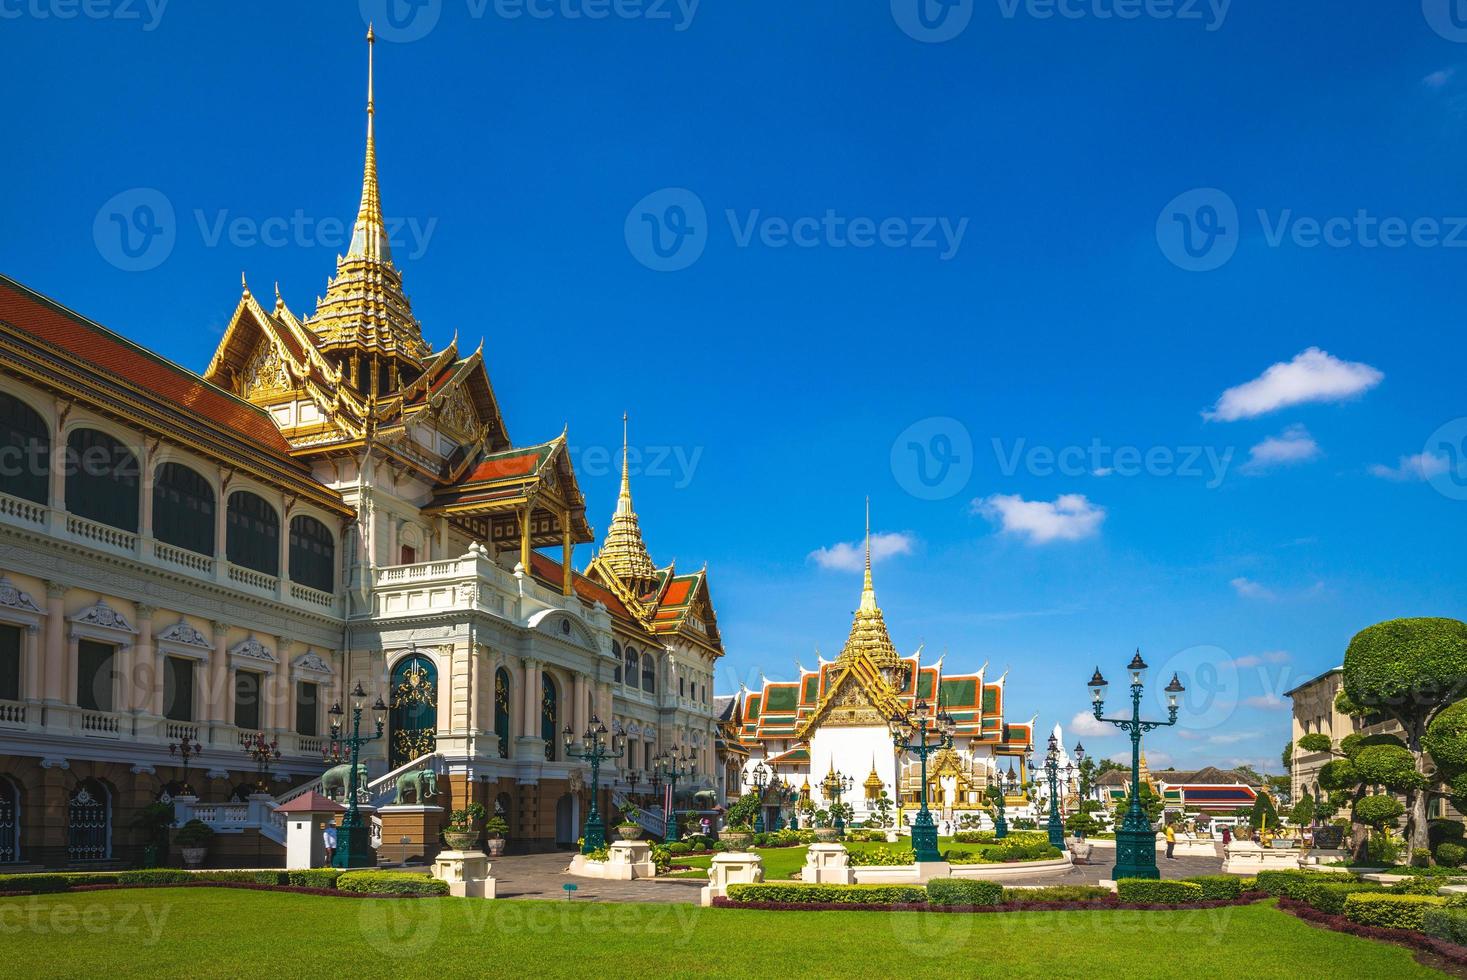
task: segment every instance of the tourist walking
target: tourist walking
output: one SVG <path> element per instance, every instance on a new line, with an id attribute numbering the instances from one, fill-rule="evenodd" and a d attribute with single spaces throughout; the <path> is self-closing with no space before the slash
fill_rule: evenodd
<path id="1" fill-rule="evenodd" d="M 331 865 L 334 859 L 334 854 L 337 847 L 337 831 L 334 820 L 324 827 L 323 834 L 323 841 L 326 854 L 326 861 L 327 865 Z"/>
<path id="2" fill-rule="evenodd" d="M 1165 856 L 1168 859 L 1174 859 L 1174 851 L 1176 840 L 1175 830 L 1173 824 L 1167 824 L 1165 828 L 1166 851 Z"/>

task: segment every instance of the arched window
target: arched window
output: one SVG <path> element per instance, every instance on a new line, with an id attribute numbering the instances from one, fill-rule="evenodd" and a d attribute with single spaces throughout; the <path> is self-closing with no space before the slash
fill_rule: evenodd
<path id="1" fill-rule="evenodd" d="M 612 649 L 613 655 L 616 659 L 616 665 L 614 669 L 614 679 L 616 683 L 621 683 L 623 679 L 622 650 L 619 643 L 613 640 Z"/>
<path id="2" fill-rule="evenodd" d="M 636 688 L 639 674 L 639 655 L 633 647 L 627 645 L 624 658 L 625 666 L 624 676 L 626 685 Z"/>
<path id="3" fill-rule="evenodd" d="M 4 775 L 0 773 L 0 864 L 17 863 L 20 859 L 20 795 L 17 784 Z"/>
<path id="4" fill-rule="evenodd" d="M 49 495 L 50 435 L 45 420 L 25 403 L 9 394 L 0 392 L 0 490 L 12 496 L 42 504 L 47 503 Z"/>
<path id="5" fill-rule="evenodd" d="M 121 442 L 97 429 L 75 429 L 68 438 L 66 465 L 66 508 L 72 514 L 130 532 L 138 531 L 139 507 L 139 468 L 136 458 Z"/>
<path id="6" fill-rule="evenodd" d="M 215 548 L 215 495 L 207 479 L 196 471 L 181 464 L 169 462 L 157 467 L 153 496 L 153 524 L 155 537 L 159 540 L 203 555 L 213 555 Z"/>
<path id="7" fill-rule="evenodd" d="M 290 577 L 293 581 L 324 592 L 332 592 L 334 588 L 335 552 L 334 540 L 327 526 L 310 516 L 301 515 L 293 518 L 290 525 Z"/>
<path id="8" fill-rule="evenodd" d="M 279 574 L 279 518 L 273 507 L 258 495 L 247 491 L 237 491 L 229 496 L 226 553 L 228 562 L 273 576 Z"/>
<path id="9" fill-rule="evenodd" d="M 499 757 L 507 760 L 510 756 L 510 737 L 511 723 L 510 714 L 511 682 L 508 672 L 503 668 L 498 668 L 495 673 L 494 730 L 498 740 Z"/>
<path id="10" fill-rule="evenodd" d="M 69 799 L 67 831 L 68 860 L 75 862 L 108 860 L 111 855 L 111 818 L 110 796 L 105 786 L 93 778 L 80 783 Z"/>
<path id="11" fill-rule="evenodd" d="M 657 661 L 653 652 L 649 651 L 642 657 L 641 678 L 641 684 L 643 691 L 650 693 L 656 693 L 656 673 Z"/>
<path id="12" fill-rule="evenodd" d="M 558 693 L 554 682 L 550 674 L 542 672 L 541 733 L 541 737 L 545 743 L 545 759 L 552 762 L 556 756 L 556 750 L 560 737 L 558 718 Z"/>

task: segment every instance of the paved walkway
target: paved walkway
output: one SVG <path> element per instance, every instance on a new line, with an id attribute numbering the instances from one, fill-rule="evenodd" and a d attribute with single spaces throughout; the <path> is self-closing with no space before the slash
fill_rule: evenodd
<path id="1" fill-rule="evenodd" d="M 573 853 L 565 852 L 503 856 L 493 859 L 491 872 L 497 880 L 498 898 L 547 899 L 565 899 L 564 884 L 575 883 L 575 899 L 615 902 L 697 903 L 704 881 L 697 879 L 663 878 L 651 880 L 610 881 L 572 876 L 565 873 Z M 1114 848 L 1096 848 L 1092 856 L 1094 863 L 1075 866 L 1063 874 L 1038 875 L 1003 879 L 1004 885 L 1065 885 L 1096 884 L 1111 877 L 1115 854 Z M 1221 873 L 1221 857 L 1180 857 L 1169 861 L 1159 854 L 1157 862 L 1162 878 L 1180 878 Z"/>

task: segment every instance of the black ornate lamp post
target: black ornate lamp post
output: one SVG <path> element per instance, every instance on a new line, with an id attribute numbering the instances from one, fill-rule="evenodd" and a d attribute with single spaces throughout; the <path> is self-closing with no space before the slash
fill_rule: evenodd
<path id="1" fill-rule="evenodd" d="M 278 740 L 267 740 L 264 732 L 259 732 L 247 737 L 244 746 L 245 754 L 255 761 L 257 769 L 256 792 L 269 793 L 269 784 L 266 778 L 267 769 L 271 762 L 280 760 L 282 756 L 278 747 Z"/>
<path id="2" fill-rule="evenodd" d="M 1052 846 L 1063 849 L 1065 845 L 1064 840 L 1063 822 L 1060 813 L 1058 783 L 1060 768 L 1058 761 L 1059 746 L 1055 737 L 1052 733 L 1049 737 L 1044 766 L 1036 767 L 1032 761 L 1028 763 L 1030 772 L 1036 775 L 1041 772 L 1046 775 L 1049 789 L 1049 815 L 1047 827 L 1049 839 Z"/>
<path id="3" fill-rule="evenodd" d="M 383 737 L 387 706 L 379 695 L 372 707 L 376 733 L 364 736 L 359 732 L 365 693 L 359 681 L 351 693 L 353 701 L 351 736 L 342 736 L 343 709 L 338 701 L 328 712 L 332 719 L 330 748 L 322 751 L 329 761 L 340 762 L 344 754 L 349 760 L 347 784 L 348 807 L 337 836 L 337 847 L 332 862 L 333 867 L 345 869 L 375 866 L 367 829 L 362 822 L 358 804 L 358 765 L 361 746 Z"/>
<path id="4" fill-rule="evenodd" d="M 564 728 L 563 737 L 567 757 L 589 761 L 592 773 L 591 802 L 583 836 L 582 854 L 587 854 L 605 846 L 605 827 L 599 812 L 599 767 L 604 760 L 611 757 L 619 757 L 624 752 L 626 735 L 619 730 L 612 734 L 609 746 L 607 740 L 608 729 L 594 714 L 585 732 L 581 735 L 580 748 L 576 749 L 576 737 L 570 725 Z"/>
<path id="5" fill-rule="evenodd" d="M 1141 804 L 1139 771 L 1140 765 L 1140 744 L 1143 733 L 1176 724 L 1179 707 L 1178 698 L 1185 690 L 1176 673 L 1165 690 L 1168 701 L 1169 719 L 1165 722 L 1142 720 L 1139 712 L 1147 667 L 1138 650 L 1128 666 L 1133 711 L 1131 718 L 1105 718 L 1102 713 L 1107 682 L 1097 667 L 1088 685 L 1092 691 L 1094 716 L 1100 721 L 1112 724 L 1129 734 L 1132 742 L 1132 752 L 1130 804 L 1117 835 L 1117 862 L 1113 870 L 1113 878 L 1160 878 L 1155 857 L 1155 832 Z"/>
<path id="6" fill-rule="evenodd" d="M 1019 787 L 1019 779 L 1012 762 L 1006 777 L 1001 774 L 996 774 L 994 785 L 997 791 L 994 803 L 996 812 L 995 821 L 995 840 L 1001 840 L 1006 838 L 1008 834 L 1008 826 L 1006 818 L 1006 796 L 1012 796 L 1017 794 Z"/>
<path id="7" fill-rule="evenodd" d="M 675 794 L 677 781 L 693 774 L 695 757 L 689 748 L 675 748 L 664 752 L 653 760 L 670 784 L 672 803 L 667 809 L 664 836 L 664 843 L 670 843 L 677 839 L 676 808 Z"/>
<path id="8" fill-rule="evenodd" d="M 754 832 L 761 834 L 765 832 L 763 813 L 764 805 L 764 791 L 770 775 L 769 770 L 761 760 L 752 769 L 751 776 L 758 798 L 758 803 L 753 828 Z"/>
<path id="9" fill-rule="evenodd" d="M 853 789 L 853 778 L 832 768 L 822 782 L 822 788 L 827 799 L 831 800 L 831 808 L 834 812 L 833 826 L 837 833 L 843 836 L 845 831 L 844 810 L 842 803 L 842 797 Z"/>
<path id="10" fill-rule="evenodd" d="M 928 704 L 920 700 L 913 709 L 904 714 L 895 714 L 888 720 L 895 747 L 900 751 L 913 753 L 919 757 L 921 772 L 921 808 L 912 828 L 913 849 L 917 862 L 938 862 L 942 858 L 937 848 L 937 830 L 928 807 L 927 760 L 930 755 L 952 746 L 956 723 L 945 711 L 939 710 L 935 724 L 928 716 Z"/>
<path id="11" fill-rule="evenodd" d="M 630 788 L 629 795 L 635 798 L 638 794 L 636 788 L 641 779 L 641 773 L 637 770 L 633 769 L 628 771 L 625 777 Z"/>
<path id="12" fill-rule="evenodd" d="M 190 796 L 197 796 L 189 783 L 188 775 L 189 771 L 189 760 L 201 754 L 203 750 L 202 745 L 197 742 L 192 742 L 186 737 L 175 743 L 170 743 L 169 748 L 170 756 L 175 755 L 181 758 L 182 764 L 181 795 Z"/>

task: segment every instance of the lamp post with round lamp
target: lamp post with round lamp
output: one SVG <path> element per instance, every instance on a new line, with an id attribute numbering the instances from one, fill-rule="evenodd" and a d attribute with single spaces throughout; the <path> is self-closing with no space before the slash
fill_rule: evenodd
<path id="1" fill-rule="evenodd" d="M 895 714 L 888 720 L 894 744 L 898 751 L 909 752 L 917 756 L 920 762 L 921 807 L 912 827 L 911 833 L 915 858 L 918 863 L 941 861 L 941 855 L 937 848 L 937 830 L 928 807 L 927 760 L 929 756 L 952 746 L 956 723 L 948 713 L 939 709 L 935 718 L 929 717 L 929 705 L 924 701 L 919 701 L 910 711 Z"/>
<path id="2" fill-rule="evenodd" d="M 578 749 L 575 733 L 569 725 L 563 729 L 563 738 L 567 757 L 588 761 L 591 767 L 591 801 L 583 835 L 582 854 L 588 854 L 605 846 L 605 827 L 599 811 L 599 769 L 602 762 L 609 757 L 620 757 L 625 748 L 625 734 L 619 730 L 612 733 L 609 744 L 607 739 L 608 728 L 593 714 L 587 729 L 582 733 Z"/>
<path id="3" fill-rule="evenodd" d="M 665 751 L 653 760 L 668 783 L 670 804 L 667 809 L 664 836 L 664 843 L 670 843 L 677 840 L 676 805 L 675 793 L 677 781 L 693 774 L 695 757 L 690 749 L 682 748 L 675 748 Z"/>
<path id="4" fill-rule="evenodd" d="M 176 755 L 182 759 L 182 776 L 179 796 L 197 797 L 189 782 L 188 775 L 190 758 L 196 757 L 202 753 L 203 749 L 201 744 L 184 736 L 178 743 L 170 743 L 168 747 L 171 756 Z"/>
<path id="5" fill-rule="evenodd" d="M 1063 821 L 1060 815 L 1058 783 L 1060 768 L 1058 760 L 1059 747 L 1055 737 L 1052 733 L 1049 737 L 1044 766 L 1035 766 L 1032 761 L 1028 763 L 1030 772 L 1036 776 L 1042 771 L 1047 778 L 1049 793 L 1049 815 L 1047 827 L 1049 840 L 1053 847 L 1064 849 Z"/>
<path id="6" fill-rule="evenodd" d="M 1175 725 L 1179 709 L 1178 700 L 1185 689 L 1176 673 L 1164 690 L 1167 695 L 1169 718 L 1166 722 L 1143 720 L 1139 715 L 1147 667 L 1138 650 L 1127 668 L 1130 678 L 1132 714 L 1129 718 L 1107 718 L 1103 716 L 1105 694 L 1107 682 L 1097 667 L 1088 685 L 1092 690 L 1093 712 L 1096 719 L 1116 726 L 1129 734 L 1132 745 L 1130 803 L 1117 835 L 1117 860 L 1113 870 L 1114 881 L 1124 878 L 1160 878 L 1155 857 L 1155 833 L 1140 800 L 1140 745 L 1142 735 L 1157 728 Z"/>
<path id="7" fill-rule="evenodd" d="M 331 722 L 330 748 L 323 752 L 328 761 L 340 762 L 345 755 L 349 760 L 347 779 L 348 808 L 337 834 L 337 846 L 331 866 L 341 869 L 373 867 L 376 863 L 371 850 L 368 829 L 362 821 L 359 809 L 358 765 L 361 746 L 383 737 L 387 707 L 379 695 L 371 707 L 375 725 L 375 735 L 362 735 L 360 729 L 365 693 L 359 681 L 351 693 L 353 701 L 351 736 L 342 736 L 343 709 L 338 701 L 330 710 Z"/>

